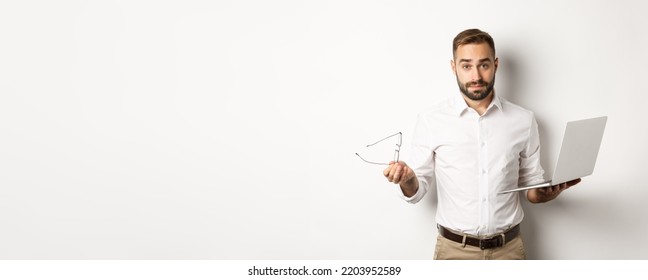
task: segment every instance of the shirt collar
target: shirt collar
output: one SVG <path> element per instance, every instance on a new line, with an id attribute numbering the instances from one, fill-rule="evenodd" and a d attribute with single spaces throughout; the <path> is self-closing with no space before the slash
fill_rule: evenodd
<path id="1" fill-rule="evenodd" d="M 453 100 L 453 112 L 458 116 L 460 116 L 469 108 L 463 97 L 463 93 L 459 92 L 459 94 L 455 94 L 455 96 Z M 494 94 L 493 100 L 491 102 L 488 107 L 486 112 L 490 111 L 493 106 L 503 112 L 502 108 L 502 104 L 501 100 L 497 94 Z"/>

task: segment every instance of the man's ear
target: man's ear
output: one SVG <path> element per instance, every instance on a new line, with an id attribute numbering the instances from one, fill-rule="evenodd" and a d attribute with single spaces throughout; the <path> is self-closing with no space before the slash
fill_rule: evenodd
<path id="1" fill-rule="evenodd" d="M 496 72 L 498 68 L 498 66 L 499 60 L 497 56 L 494 61 L 495 71 Z"/>
<path id="2" fill-rule="evenodd" d="M 454 60 L 450 60 L 451 68 L 451 69 L 454 75 L 455 74 L 456 76 L 456 72 Z"/>

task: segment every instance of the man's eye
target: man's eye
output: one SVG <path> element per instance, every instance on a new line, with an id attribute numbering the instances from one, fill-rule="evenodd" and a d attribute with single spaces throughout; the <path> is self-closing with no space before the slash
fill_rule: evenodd
<path id="1" fill-rule="evenodd" d="M 471 66 L 469 65 L 463 65 L 462 68 L 467 70 L 471 68 Z"/>
<path id="2" fill-rule="evenodd" d="M 487 69 L 489 68 L 489 65 L 487 64 L 486 64 L 479 65 L 482 67 L 480 68 Z"/>

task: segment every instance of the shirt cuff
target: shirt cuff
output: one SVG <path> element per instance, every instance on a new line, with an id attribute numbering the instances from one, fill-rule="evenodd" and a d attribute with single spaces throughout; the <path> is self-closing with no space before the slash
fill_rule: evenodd
<path id="1" fill-rule="evenodd" d="M 427 185 L 424 181 L 418 180 L 419 186 L 417 191 L 412 197 L 408 197 L 404 195 L 400 186 L 399 185 L 395 186 L 397 187 L 397 194 L 404 200 L 409 203 L 414 204 L 419 202 L 424 196 L 427 190 Z"/>

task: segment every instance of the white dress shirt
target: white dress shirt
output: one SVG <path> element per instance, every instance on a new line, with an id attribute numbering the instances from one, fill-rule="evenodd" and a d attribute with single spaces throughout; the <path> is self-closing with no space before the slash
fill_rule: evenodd
<path id="1" fill-rule="evenodd" d="M 486 112 L 481 116 L 473 109 L 468 107 L 460 92 L 456 96 L 419 115 L 412 141 L 412 150 L 408 164 L 414 171 L 418 180 L 419 188 L 416 194 L 409 198 L 400 193 L 403 199 L 411 203 L 418 203 L 430 188 L 436 187 L 438 202 L 436 217 L 436 222 L 447 228 L 470 235 L 483 236 L 498 234 L 521 222 L 524 216 L 519 193 L 497 194 L 501 191 L 516 188 L 520 185 L 528 185 L 543 182 L 544 171 L 540 164 L 539 139 L 537 125 L 533 113 L 495 95 Z"/>

